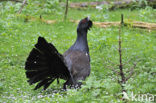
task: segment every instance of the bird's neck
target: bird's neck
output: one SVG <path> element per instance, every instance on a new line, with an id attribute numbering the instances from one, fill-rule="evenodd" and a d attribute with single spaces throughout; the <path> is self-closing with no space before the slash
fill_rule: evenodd
<path id="1" fill-rule="evenodd" d="M 89 53 L 89 51 L 87 39 L 87 31 L 77 31 L 77 38 L 75 42 L 71 48 L 73 50 L 78 50 L 83 51 Z"/>

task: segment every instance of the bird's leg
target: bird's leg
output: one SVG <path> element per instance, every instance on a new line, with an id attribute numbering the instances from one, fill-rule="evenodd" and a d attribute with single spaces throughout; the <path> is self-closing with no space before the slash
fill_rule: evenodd
<path id="1" fill-rule="evenodd" d="M 78 82 L 77 84 L 77 88 L 81 88 L 82 82 Z"/>
<path id="2" fill-rule="evenodd" d="M 70 85 L 70 87 L 73 83 L 73 79 L 71 78 L 69 79 L 64 83 L 63 88 L 65 91 L 67 87 L 68 86 Z"/>
<path id="3" fill-rule="evenodd" d="M 79 82 L 75 84 L 70 86 L 70 88 L 72 88 L 76 89 L 81 88 L 82 82 Z"/>
<path id="4" fill-rule="evenodd" d="M 65 91 L 67 87 L 67 86 L 69 83 L 69 79 L 64 83 L 63 88 Z"/>
<path id="5" fill-rule="evenodd" d="M 57 84 L 59 84 L 59 78 L 57 78 Z"/>

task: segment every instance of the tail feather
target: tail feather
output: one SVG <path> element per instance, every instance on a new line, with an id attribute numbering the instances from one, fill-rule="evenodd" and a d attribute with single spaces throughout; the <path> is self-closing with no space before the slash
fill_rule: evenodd
<path id="1" fill-rule="evenodd" d="M 33 48 L 33 49 L 30 53 L 25 65 L 25 69 L 28 70 L 30 69 L 31 70 L 36 68 L 37 69 L 40 67 L 46 67 L 44 66 L 48 64 L 45 62 L 46 60 L 45 56 L 40 53 L 37 49 Z"/>
<path id="2" fill-rule="evenodd" d="M 49 71 L 47 71 L 39 73 L 34 76 L 29 80 L 28 81 L 30 84 L 31 85 L 35 83 L 40 81 L 41 80 L 45 79 L 46 77 L 46 75 L 47 77 L 49 73 L 47 72 Z"/>
<path id="3" fill-rule="evenodd" d="M 29 70 L 37 70 L 38 72 L 38 70 L 47 68 L 49 67 L 45 64 L 39 63 L 40 62 L 35 63 L 27 62 L 26 65 L 26 69 Z"/>
<path id="4" fill-rule="evenodd" d="M 36 43 L 35 48 L 33 48 L 28 57 L 25 64 L 26 76 L 29 80 L 27 81 L 31 84 L 38 83 L 35 88 L 35 90 L 43 86 L 45 90 L 49 85 L 57 78 L 67 79 L 70 78 L 70 74 L 64 62 L 63 57 L 62 55 L 58 53 L 57 49 L 51 44 L 46 41 L 43 37 L 39 37 L 38 40 L 37 45 Z"/>
<path id="5" fill-rule="evenodd" d="M 35 90 L 41 87 L 42 86 L 43 86 L 50 80 L 52 79 L 50 78 L 46 78 L 48 79 L 45 79 L 39 82 L 34 89 Z"/>
<path id="6" fill-rule="evenodd" d="M 26 71 L 26 77 L 28 78 L 32 78 L 38 74 L 43 72 L 47 70 L 40 70 L 38 71 Z"/>
<path id="7" fill-rule="evenodd" d="M 58 53 L 57 49 L 52 45 L 45 40 L 44 38 L 40 37 L 38 38 L 38 42 L 35 46 L 35 47 L 45 54 L 47 55 L 45 56 L 55 56 L 56 53 Z M 52 58 L 51 57 L 51 59 L 52 59 Z"/>
<path id="8" fill-rule="evenodd" d="M 52 79 L 44 85 L 44 90 L 46 90 L 49 86 L 55 79 Z"/>
<path id="9" fill-rule="evenodd" d="M 44 61 L 46 58 L 43 54 L 42 52 L 35 48 L 34 47 L 30 53 L 31 56 L 27 59 L 30 60 L 37 60 Z"/>
<path id="10" fill-rule="evenodd" d="M 26 62 L 28 67 L 30 64 L 31 66 L 34 65 L 43 66 L 48 64 L 43 61 L 35 60 L 30 60 L 32 61 Z"/>

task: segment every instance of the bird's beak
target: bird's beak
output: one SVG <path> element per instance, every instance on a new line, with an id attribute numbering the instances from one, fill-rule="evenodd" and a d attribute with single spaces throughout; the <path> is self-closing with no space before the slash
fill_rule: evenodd
<path id="1" fill-rule="evenodd" d="M 90 20 L 90 16 L 88 16 L 87 18 L 88 22 Z"/>

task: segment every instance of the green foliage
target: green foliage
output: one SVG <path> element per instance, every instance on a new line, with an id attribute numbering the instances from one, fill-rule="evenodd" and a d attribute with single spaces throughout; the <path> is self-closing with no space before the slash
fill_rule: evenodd
<path id="1" fill-rule="evenodd" d="M 55 8 L 52 3 L 46 4 L 49 2 L 41 4 L 42 0 L 37 2 L 41 5 L 35 5 L 37 1 L 34 1 L 29 0 L 30 4 L 24 10 L 21 16 L 14 14 L 20 6 L 15 7 L 10 4 L 5 3 L 1 4 L 0 14 L 0 102 L 6 102 L 10 103 L 13 102 L 17 103 L 30 102 L 34 103 L 39 102 L 39 103 L 48 102 L 61 102 L 73 103 L 77 102 L 82 103 L 122 103 L 121 97 L 121 88 L 117 81 L 117 77 L 120 76 L 114 74 L 111 69 L 111 66 L 118 70 L 118 67 L 108 61 L 118 64 L 118 28 L 114 27 L 106 28 L 101 28 L 94 26 L 88 33 L 88 41 L 90 49 L 91 61 L 91 74 L 83 84 L 84 84 L 81 89 L 70 89 L 66 91 L 61 90 L 64 81 L 62 79 L 61 84 L 57 85 L 56 80 L 46 91 L 42 91 L 42 89 L 36 90 L 38 91 L 33 91 L 34 86 L 30 86 L 27 82 L 27 78 L 25 76 L 24 64 L 27 57 L 37 40 L 38 36 L 44 36 L 48 41 L 53 43 L 57 48 L 60 53 L 64 52 L 72 45 L 75 40 L 76 36 L 76 24 L 67 21 L 62 23 L 62 18 L 58 12 L 64 12 L 63 8 L 57 11 L 53 11 L 47 12 L 35 7 L 42 7 L 46 6 L 46 8 Z M 155 94 L 156 90 L 155 91 L 156 55 L 156 40 L 156 31 L 150 31 L 142 29 L 138 29 L 129 27 L 125 27 L 122 31 L 123 62 L 127 64 L 124 66 L 124 71 L 128 71 L 134 62 L 138 61 L 135 70 L 135 74 L 128 81 L 125 86 L 129 96 L 133 92 L 136 94 L 141 93 L 139 94 L 148 93 Z M 109 11 L 99 11 L 94 9 L 82 10 L 73 9 L 69 9 L 69 13 L 68 18 L 78 20 L 87 16 L 90 15 L 93 21 L 119 21 L 122 12 L 127 20 L 134 20 L 150 22 L 155 22 L 155 10 L 149 7 L 149 8 L 134 10 L 133 12 L 130 10 L 120 10 L 108 12 Z M 24 15 L 38 15 L 43 13 L 45 19 L 54 19 L 60 21 L 54 24 L 46 24 L 42 22 L 38 21 L 32 21 L 24 22 Z M 55 15 L 51 12 L 57 12 Z M 130 59 L 132 59 L 127 63 L 126 62 Z M 127 101 L 130 103 L 133 101 Z M 12 8 L 14 9 L 7 9 Z M 57 6 L 57 0 L 56 3 Z"/>
<path id="2" fill-rule="evenodd" d="M 25 13 L 30 14 L 37 15 L 48 14 L 53 13 L 51 14 L 57 13 L 61 10 L 63 9 L 61 7 L 58 0 L 53 0 L 39 1 L 29 0 L 29 2 L 25 9 L 24 10 Z"/>
<path id="3" fill-rule="evenodd" d="M 32 0 L 28 0 L 27 5 L 24 7 L 23 12 L 26 14 L 36 15 L 40 15 L 44 13 L 45 14 L 55 13 L 59 14 L 62 12 L 60 12 L 62 9 L 61 5 L 60 5 L 58 0 L 48 0 L 44 1 L 40 0 L 36 1 Z M 1 12 L 11 14 L 18 12 L 19 8 L 20 10 L 21 3 L 7 2 L 2 2 L 1 4 L 0 2 L 1 7 L 0 5 L 1 10 L 2 8 Z"/>
<path id="4" fill-rule="evenodd" d="M 133 6 L 137 7 L 141 7 L 139 8 L 144 7 L 148 6 L 148 4 L 147 0 L 139 0 L 139 3 L 135 3 L 137 4 Z M 134 1 L 137 2 L 136 0 Z"/>
<path id="5" fill-rule="evenodd" d="M 101 1 L 105 1 L 103 0 L 70 0 L 68 1 L 75 2 L 90 2 Z M 114 0 L 104 0 L 107 1 L 116 1 Z M 65 1 L 67 0 L 63 0 L 61 1 Z"/>
<path id="6" fill-rule="evenodd" d="M 47 0 L 47 4 L 46 2 L 43 6 L 43 11 L 45 11 L 47 13 L 58 12 L 56 11 L 61 9 L 59 5 L 59 1 L 57 0 Z"/>
<path id="7" fill-rule="evenodd" d="M 1 12 L 0 13 L 2 14 L 7 13 L 8 14 L 12 14 L 18 11 L 21 5 L 21 3 L 5 2 L 0 2 L 0 6 Z"/>

